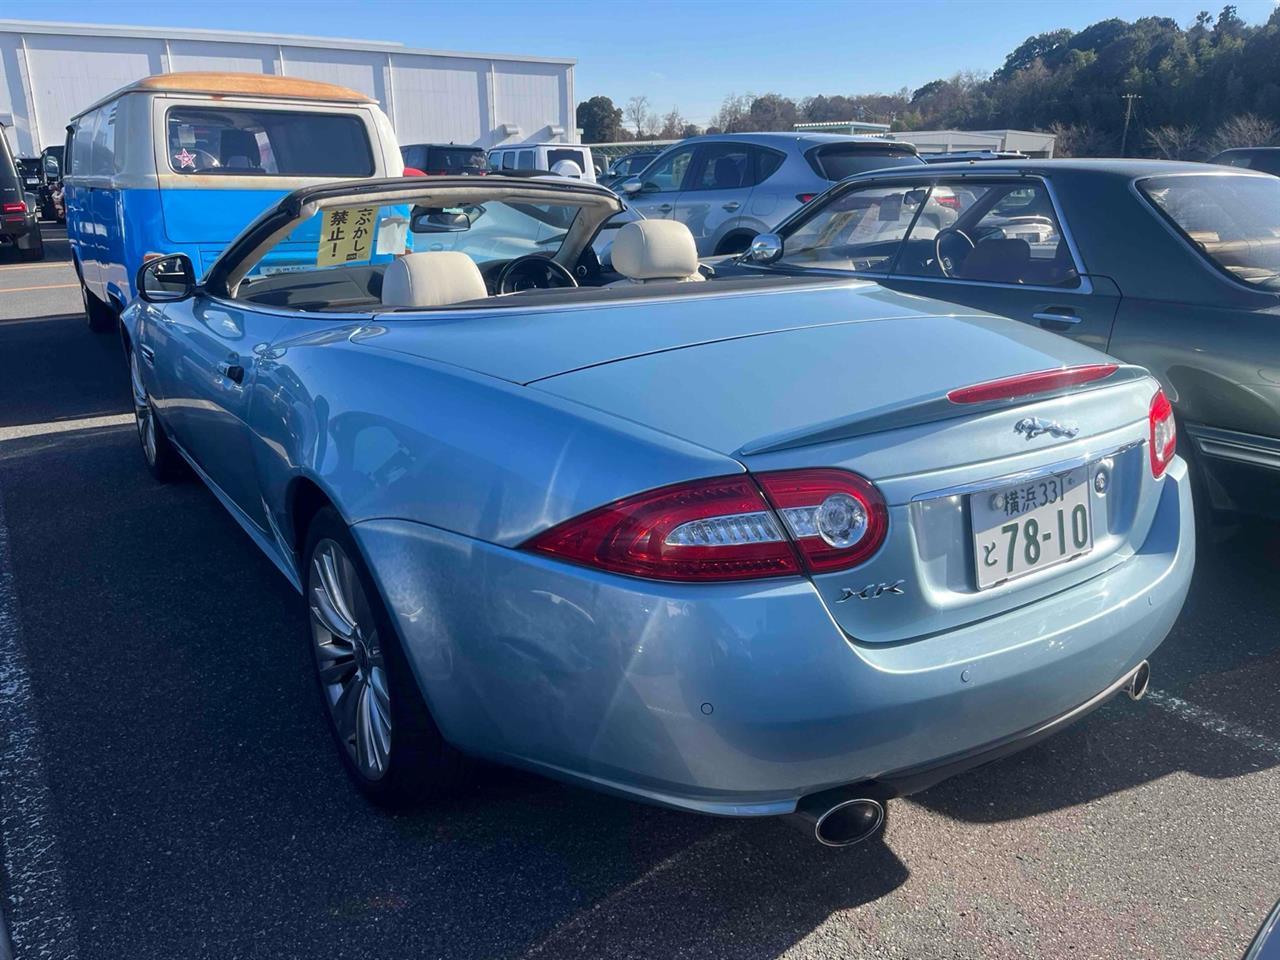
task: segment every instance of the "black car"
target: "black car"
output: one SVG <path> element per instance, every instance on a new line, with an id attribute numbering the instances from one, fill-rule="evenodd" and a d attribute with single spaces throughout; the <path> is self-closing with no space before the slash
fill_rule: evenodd
<path id="1" fill-rule="evenodd" d="M 487 173 L 486 151 L 480 147 L 465 145 L 425 143 L 401 145 L 401 152 L 405 166 L 427 175 L 472 175 L 481 176 Z"/>
<path id="2" fill-rule="evenodd" d="M 0 128 L 0 244 L 13 247 L 24 260 L 41 260 L 45 254 L 36 209 L 40 179 L 37 174 L 36 183 L 29 192 L 24 181 L 29 178 L 26 170 L 20 168 L 10 152 L 7 138 Z"/>
<path id="3" fill-rule="evenodd" d="M 637 175 L 654 159 L 659 155 L 660 151 L 655 150 L 649 151 L 640 150 L 625 155 L 614 161 L 610 166 L 606 174 L 599 181 L 602 185 L 610 187 L 631 176 Z"/>
<path id="4" fill-rule="evenodd" d="M 1208 161 L 1209 163 L 1240 167 L 1274 175 L 1280 176 L 1280 147 L 1251 147 L 1227 149 L 1216 155 Z"/>

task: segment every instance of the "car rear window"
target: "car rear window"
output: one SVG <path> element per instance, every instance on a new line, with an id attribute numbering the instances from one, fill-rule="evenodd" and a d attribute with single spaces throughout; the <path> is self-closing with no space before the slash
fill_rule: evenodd
<path id="1" fill-rule="evenodd" d="M 547 161 L 548 169 L 554 169 L 557 163 L 564 160 L 568 160 L 576 164 L 580 171 L 586 172 L 589 168 L 582 150 L 558 148 L 552 148 L 547 151 Z"/>
<path id="2" fill-rule="evenodd" d="M 481 149 L 472 148 L 430 147 L 427 151 L 425 172 L 431 174 L 448 174 L 452 175 L 475 174 L 485 170 L 486 160 L 485 152 Z"/>
<path id="3" fill-rule="evenodd" d="M 914 153 L 900 149 L 886 148 L 861 144 L 837 144 L 819 146 L 808 151 L 806 158 L 815 172 L 829 181 L 838 181 L 857 173 L 889 167 L 924 164 L 922 160 Z"/>
<path id="4" fill-rule="evenodd" d="M 360 116 L 311 112 L 292 112 L 243 108 L 202 108 L 174 107 L 166 115 L 170 169 L 181 174 L 314 177 L 366 177 L 375 173 L 373 155 L 365 125 Z"/>
<path id="5" fill-rule="evenodd" d="M 1223 174 L 1158 177 L 1140 181 L 1138 185 L 1141 192 L 1196 250 L 1216 267 L 1239 281 L 1270 290 L 1280 290 L 1280 178 L 1265 176 Z"/>

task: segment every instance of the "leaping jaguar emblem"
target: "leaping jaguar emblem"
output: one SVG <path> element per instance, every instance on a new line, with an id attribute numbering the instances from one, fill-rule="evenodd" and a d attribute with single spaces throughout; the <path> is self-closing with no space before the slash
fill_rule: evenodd
<path id="1" fill-rule="evenodd" d="M 1074 438 L 1079 432 L 1079 426 L 1075 424 L 1067 424 L 1036 417 L 1027 417 L 1018 421 L 1014 427 L 1016 433 L 1024 434 L 1027 440 L 1046 434 L 1061 438 Z"/>

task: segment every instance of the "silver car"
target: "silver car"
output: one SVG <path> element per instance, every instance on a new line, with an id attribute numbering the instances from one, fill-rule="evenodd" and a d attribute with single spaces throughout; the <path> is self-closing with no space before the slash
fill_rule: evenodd
<path id="1" fill-rule="evenodd" d="M 880 139 L 829 134 L 756 133 L 716 135 L 687 139 L 667 149 L 640 173 L 617 186 L 632 208 L 646 219 L 675 219 L 685 223 L 694 235 L 700 257 L 744 252 L 755 235 L 770 229 L 834 183 L 850 175 L 886 167 L 924 165 L 913 145 Z"/>

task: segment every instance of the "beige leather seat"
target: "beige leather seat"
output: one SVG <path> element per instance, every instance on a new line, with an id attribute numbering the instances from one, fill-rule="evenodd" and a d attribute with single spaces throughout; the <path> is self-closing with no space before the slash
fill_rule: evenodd
<path id="1" fill-rule="evenodd" d="M 382 305 L 389 307 L 435 307 L 488 297 L 488 292 L 479 269 L 471 258 L 461 252 L 447 251 L 426 251 L 406 254 L 393 261 L 385 271 L 381 294 Z"/>
<path id="2" fill-rule="evenodd" d="M 611 258 L 614 270 L 628 278 L 618 283 L 637 283 L 687 281 L 701 281 L 706 278 L 699 272 L 696 244 L 693 235 L 684 223 L 672 220 L 644 220 L 627 223 L 620 228 L 612 246 Z"/>

